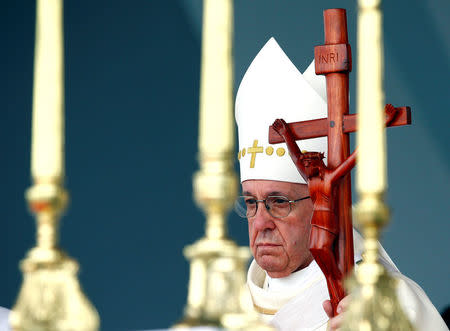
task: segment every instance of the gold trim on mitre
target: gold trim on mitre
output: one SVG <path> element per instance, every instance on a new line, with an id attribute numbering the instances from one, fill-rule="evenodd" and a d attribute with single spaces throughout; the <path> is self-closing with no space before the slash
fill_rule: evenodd
<path id="1" fill-rule="evenodd" d="M 285 156 L 286 152 L 285 148 L 281 147 L 277 148 L 275 152 L 275 150 L 273 146 L 269 144 L 269 146 L 258 146 L 259 142 L 258 143 L 258 139 L 254 139 L 253 144 L 252 146 L 243 149 L 238 151 L 237 157 L 239 161 L 244 158 L 246 154 L 250 156 L 251 156 L 249 166 L 250 168 L 254 168 L 256 163 L 256 158 L 257 154 L 264 154 L 264 151 L 267 156 L 275 156 L 281 157 Z"/>
<path id="2" fill-rule="evenodd" d="M 277 147 L 276 154 L 280 157 L 281 157 L 285 155 L 285 149 L 282 147 L 278 148 Z"/>

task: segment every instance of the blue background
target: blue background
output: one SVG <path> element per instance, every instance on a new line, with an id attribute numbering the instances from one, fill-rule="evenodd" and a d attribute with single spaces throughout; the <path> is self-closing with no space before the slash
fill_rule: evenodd
<path id="1" fill-rule="evenodd" d="M 67 0 L 65 4 L 66 164 L 66 184 L 71 196 L 71 203 L 61 227 L 61 246 L 81 264 L 80 280 L 85 291 L 100 313 L 103 331 L 168 327 L 181 317 L 186 298 L 189 267 L 181 252 L 183 247 L 200 238 L 204 232 L 204 217 L 192 200 L 192 175 L 197 169 L 198 93 L 199 89 L 202 4 L 200 0 L 79 1 Z M 413 126 L 388 130 L 389 184 L 387 199 L 393 213 L 390 225 L 384 233 L 383 244 L 401 270 L 421 285 L 440 311 L 450 302 L 449 226 L 450 170 L 449 92 L 450 62 L 450 3 L 446 0 L 384 2 L 386 102 L 413 107 Z M 29 167 L 35 14 L 35 1 L 2 2 L 2 31 L 6 31 L 2 52 L 3 75 L 1 92 L 2 108 L 0 126 L 0 225 L 0 306 L 12 307 L 22 280 L 17 264 L 34 244 L 35 224 L 26 207 L 23 193 L 30 185 Z M 235 2 L 235 89 L 258 50 L 273 35 L 300 70 L 304 70 L 313 57 L 313 46 L 323 43 L 322 10 L 336 5 L 334 1 L 307 2 L 301 1 L 241 0 Z M 347 9 L 350 41 L 353 47 L 354 70 L 351 76 L 352 106 L 354 112 L 356 65 L 356 1 L 340 1 L 340 5 Z M 229 215 L 230 236 L 241 245 L 247 245 L 246 224 L 234 215 Z"/>

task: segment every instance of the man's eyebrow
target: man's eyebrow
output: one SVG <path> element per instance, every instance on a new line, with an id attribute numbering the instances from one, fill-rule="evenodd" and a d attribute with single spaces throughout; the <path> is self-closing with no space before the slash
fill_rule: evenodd
<path id="1" fill-rule="evenodd" d="M 287 193 L 278 191 L 273 191 L 269 193 L 268 196 L 282 196 L 287 197 L 288 195 Z"/>
<path id="2" fill-rule="evenodd" d="M 272 191 L 268 193 L 267 196 L 280 196 L 287 197 L 290 195 L 285 192 L 276 191 Z M 251 192 L 247 191 L 244 191 L 242 194 L 242 195 L 247 196 L 254 196 Z"/>

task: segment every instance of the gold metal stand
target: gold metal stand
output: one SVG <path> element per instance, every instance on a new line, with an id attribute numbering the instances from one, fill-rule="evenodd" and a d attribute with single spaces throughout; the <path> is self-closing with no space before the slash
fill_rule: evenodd
<path id="1" fill-rule="evenodd" d="M 97 312 L 83 293 L 77 280 L 78 265 L 76 261 L 68 257 L 57 246 L 57 235 L 59 218 L 67 203 L 67 192 L 57 184 L 36 184 L 27 191 L 27 197 L 31 210 L 36 213 L 37 223 L 37 246 L 31 250 L 21 264 L 24 280 L 16 303 L 10 316 L 10 323 L 13 330 L 19 331 L 93 331 L 98 329 L 99 319 Z"/>
<path id="2" fill-rule="evenodd" d="M 385 134 L 384 125 L 383 57 L 382 15 L 380 8 L 381 0 L 359 0 L 358 23 L 358 96 L 357 100 L 358 116 L 358 125 L 357 142 L 358 146 L 357 187 L 361 199 L 356 208 L 356 219 L 363 229 L 364 245 L 363 263 L 356 268 L 355 276 L 347 282 L 352 297 L 350 305 L 344 316 L 344 325 L 341 330 L 400 330 L 405 331 L 412 330 L 412 326 L 402 309 L 396 296 L 397 281 L 388 275 L 387 271 L 378 261 L 378 240 L 381 229 L 389 222 L 389 211 L 384 202 L 384 195 L 387 186 Z"/>
<path id="3" fill-rule="evenodd" d="M 250 319 L 242 307 L 241 298 L 245 283 L 247 262 L 251 255 L 248 247 L 239 247 L 227 237 L 226 216 L 236 198 L 238 189 L 238 179 L 233 169 L 234 151 L 234 129 L 232 95 L 233 78 L 232 41 L 233 0 L 204 0 L 200 104 L 199 157 L 200 169 L 193 177 L 194 194 L 196 202 L 204 211 L 206 218 L 205 236 L 193 244 L 184 248 L 184 254 L 190 262 L 190 273 L 187 303 L 184 318 L 174 327 L 185 327 L 203 325 L 211 325 L 235 329 L 248 326 Z"/>
<path id="4" fill-rule="evenodd" d="M 64 175 L 64 112 L 63 57 L 62 0 L 38 0 L 37 9 L 35 63 L 34 71 L 32 153 L 31 169 L 34 185 L 27 191 L 26 195 L 31 211 L 36 214 L 37 224 L 37 244 L 21 263 L 24 280 L 15 305 L 10 315 L 10 327 L 16 331 L 93 331 L 99 328 L 99 317 L 95 309 L 83 293 L 77 278 L 78 264 L 58 248 L 58 226 L 60 217 L 67 205 L 68 195 L 62 186 Z"/>
<path id="5" fill-rule="evenodd" d="M 215 158 L 200 157 L 201 170 L 194 175 L 194 193 L 197 204 L 204 210 L 206 217 L 206 232 L 205 236 L 192 245 L 187 246 L 184 250 L 184 254 L 191 264 L 188 293 L 188 301 L 185 310 L 185 318 L 178 326 L 212 325 L 222 326 L 221 321 L 222 316 L 227 313 L 236 313 L 240 311 L 240 304 L 239 300 L 241 287 L 245 282 L 246 265 L 250 255 L 248 247 L 239 247 L 226 236 L 226 225 L 225 218 L 237 194 L 237 179 L 232 169 L 232 155 L 220 155 Z"/>
<path id="6" fill-rule="evenodd" d="M 350 279 L 347 283 L 352 299 L 348 310 L 344 315 L 344 326 L 340 329 L 344 331 L 356 330 L 381 331 L 408 331 L 414 329 L 401 307 L 396 295 L 397 284 L 397 280 L 388 275 L 387 271 L 378 261 L 378 239 L 381 228 L 387 224 L 389 216 L 389 212 L 383 201 L 382 196 L 368 194 L 364 194 L 361 198 L 356 210 L 357 221 L 363 229 L 364 243 L 365 250 L 363 258 L 363 263 L 356 269 L 355 277 Z"/>

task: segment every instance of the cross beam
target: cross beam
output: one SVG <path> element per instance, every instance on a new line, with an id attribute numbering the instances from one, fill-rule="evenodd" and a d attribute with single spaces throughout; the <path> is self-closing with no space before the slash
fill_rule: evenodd
<path id="1" fill-rule="evenodd" d="M 307 139 L 328 136 L 328 126 L 335 125 L 337 124 L 329 122 L 328 118 L 322 118 L 313 120 L 289 123 L 289 126 L 294 135 L 295 140 Z M 395 116 L 388 127 L 402 126 L 411 124 L 411 112 L 410 107 L 395 107 L 396 112 Z M 345 115 L 342 124 L 344 133 L 349 133 L 356 132 L 357 128 L 356 126 L 357 118 L 357 114 L 348 114 L 350 115 Z M 269 144 L 275 144 L 284 142 L 283 138 L 270 126 L 269 131 Z"/>

